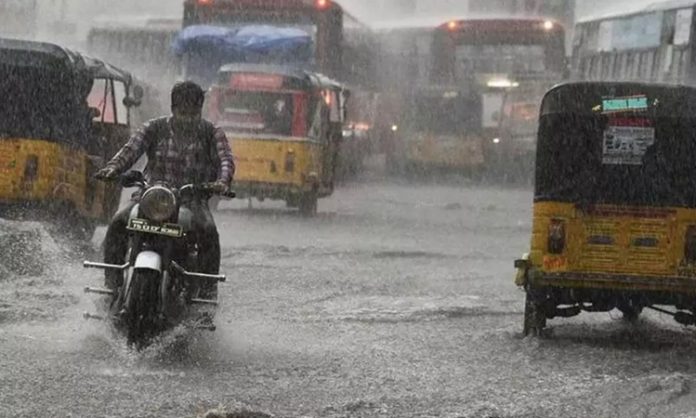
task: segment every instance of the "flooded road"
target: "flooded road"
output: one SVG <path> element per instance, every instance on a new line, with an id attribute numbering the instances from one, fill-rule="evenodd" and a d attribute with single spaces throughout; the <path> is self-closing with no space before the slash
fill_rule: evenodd
<path id="1" fill-rule="evenodd" d="M 86 284 L 99 284 L 98 273 L 82 271 L 77 255 L 60 255 L 58 267 L 37 278 L 4 278 L 0 297 L 0 416 L 193 417 L 217 406 L 238 407 L 285 417 L 425 417 L 696 416 L 696 332 L 673 324 L 670 318 L 649 312 L 636 324 L 623 323 L 618 312 L 551 321 L 551 335 L 544 339 L 520 337 L 524 294 L 513 285 L 512 261 L 528 248 L 531 220 L 531 192 L 461 185 L 412 185 L 370 179 L 342 187 L 333 197 L 320 201 L 320 216 L 307 220 L 277 204 L 266 202 L 249 211 L 246 202 L 224 202 L 216 216 L 223 240 L 223 263 L 229 279 L 221 291 L 224 302 L 216 319 L 218 330 L 214 333 L 175 331 L 141 354 L 133 352 L 99 323 L 82 321 L 81 313 L 95 304 L 80 291 Z"/>

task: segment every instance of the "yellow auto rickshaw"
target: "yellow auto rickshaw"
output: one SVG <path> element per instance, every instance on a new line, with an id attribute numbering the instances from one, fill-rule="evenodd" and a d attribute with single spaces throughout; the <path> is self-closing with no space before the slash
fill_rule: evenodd
<path id="1" fill-rule="evenodd" d="M 143 91 L 135 87 L 129 74 L 100 61 L 52 44 L 8 39 L 0 39 L 0 96 L 4 98 L 0 106 L 0 217 L 11 219 L 46 220 L 67 227 L 66 232 L 74 232 L 90 237 L 97 223 L 108 221 L 116 210 L 120 196 L 120 189 L 94 180 L 93 173 L 127 141 L 130 132 L 129 119 L 130 108 L 138 105 Z"/>
<path id="2" fill-rule="evenodd" d="M 655 309 L 672 315 L 678 323 L 696 325 L 696 136 L 696 89 L 692 87 L 631 83 L 571 83 L 558 86 L 547 92 L 541 106 L 536 159 L 536 174 L 531 251 L 515 263 L 518 271 L 516 283 L 526 291 L 524 334 L 537 333 L 544 328 L 548 319 L 573 316 L 583 312 L 607 312 L 618 308 L 628 320 L 636 319 L 644 308 Z"/>
<path id="3" fill-rule="evenodd" d="M 298 207 L 302 215 L 316 214 L 318 199 L 333 194 L 336 166 L 345 116 L 345 108 L 348 92 L 342 85 L 318 74 L 286 67 L 251 64 L 233 64 L 220 68 L 218 83 L 211 88 L 208 98 L 207 113 L 209 118 L 224 129 L 230 141 L 237 168 L 233 187 L 239 197 L 248 198 L 285 200 L 290 207 Z"/>

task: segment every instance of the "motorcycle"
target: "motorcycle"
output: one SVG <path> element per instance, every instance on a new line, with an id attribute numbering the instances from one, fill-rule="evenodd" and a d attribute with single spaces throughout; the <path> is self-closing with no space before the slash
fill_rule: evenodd
<path id="1" fill-rule="evenodd" d="M 142 348 L 155 336 L 180 324 L 199 329 L 215 330 L 209 308 L 218 307 L 217 295 L 206 298 L 201 296 L 201 289 L 226 280 L 226 276 L 199 273 L 198 248 L 193 223 L 193 213 L 186 204 L 196 199 L 207 198 L 214 194 L 210 184 L 193 185 L 189 184 L 178 189 L 159 184 L 149 185 L 141 172 L 131 171 L 121 176 L 120 180 L 123 188 L 138 187 L 141 191 L 141 199 L 132 209 L 128 221 L 129 243 L 124 265 L 116 265 L 86 261 L 83 267 L 117 271 L 123 276 L 122 284 L 114 290 L 104 288 L 86 287 L 85 292 L 110 297 L 109 309 L 107 318 L 85 313 L 85 319 L 109 319 L 127 338 L 128 344 Z M 220 194 L 228 198 L 234 198 L 233 191 Z"/>

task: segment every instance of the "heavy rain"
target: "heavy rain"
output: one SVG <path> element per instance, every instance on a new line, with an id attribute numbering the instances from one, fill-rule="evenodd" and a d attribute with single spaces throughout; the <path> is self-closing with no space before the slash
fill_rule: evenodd
<path id="1" fill-rule="evenodd" d="M 0 417 L 483 417 L 696 417 L 696 94 L 696 0 L 150 0 L 0 0 Z"/>

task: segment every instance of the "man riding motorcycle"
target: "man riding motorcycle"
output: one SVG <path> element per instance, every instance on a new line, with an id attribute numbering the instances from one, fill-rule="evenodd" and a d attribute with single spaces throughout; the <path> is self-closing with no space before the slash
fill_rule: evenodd
<path id="1" fill-rule="evenodd" d="M 213 191 L 219 193 L 227 191 L 233 178 L 235 168 L 229 143 L 223 131 L 202 117 L 204 93 L 200 86 L 190 81 L 175 84 L 171 92 L 171 105 L 172 115 L 155 119 L 145 124 L 143 128 L 134 133 L 126 145 L 95 176 L 100 179 L 113 180 L 131 168 L 144 153 L 147 157 L 147 164 L 144 173 L 146 181 L 151 184 L 164 183 L 171 187 L 180 187 L 186 184 L 214 183 Z M 215 223 L 208 206 L 208 197 L 190 203 L 190 209 L 193 213 L 193 224 L 200 250 L 202 273 L 220 274 L 220 248 L 219 237 Z M 130 213 L 140 196 L 135 193 L 129 204 L 115 215 L 107 231 L 104 244 L 104 262 L 110 264 L 123 264 L 128 248 L 127 224 Z M 107 288 L 114 289 L 121 285 L 123 277 L 121 272 L 107 270 L 105 284 Z M 214 293 L 215 288 L 204 290 L 205 293 Z"/>

